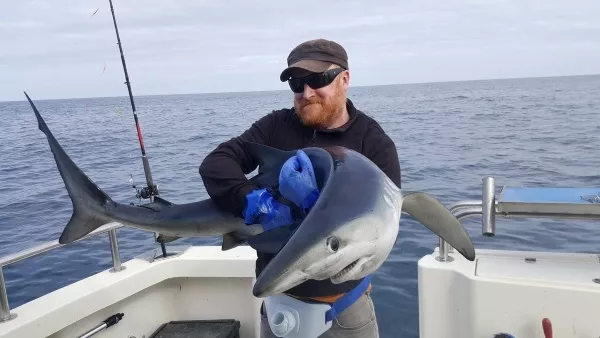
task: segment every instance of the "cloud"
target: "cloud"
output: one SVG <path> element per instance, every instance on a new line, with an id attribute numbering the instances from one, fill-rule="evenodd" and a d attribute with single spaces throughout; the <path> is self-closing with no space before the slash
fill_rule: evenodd
<path id="1" fill-rule="evenodd" d="M 600 35 L 600 2 L 596 0 L 564 0 L 549 2 L 525 2 L 516 0 L 394 1 L 323 1 L 309 0 L 302 2 L 232 0 L 228 1 L 181 0 L 177 1 L 137 0 L 113 1 L 132 86 L 136 95 L 228 91 L 287 89 L 278 79 L 288 53 L 297 44 L 306 39 L 325 37 L 342 43 L 349 53 L 353 85 L 364 85 L 512 77 L 545 76 L 600 73 L 600 45 L 597 40 Z M 0 100 L 23 100 L 22 90 L 28 90 L 36 99 L 127 95 L 123 85 L 123 72 L 108 0 L 77 1 L 58 0 L 51 2 L 36 0 L 6 2 L 0 14 Z"/>

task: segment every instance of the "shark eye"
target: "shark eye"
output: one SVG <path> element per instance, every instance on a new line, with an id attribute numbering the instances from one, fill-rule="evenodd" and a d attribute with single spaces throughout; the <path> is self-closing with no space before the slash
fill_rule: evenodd
<path id="1" fill-rule="evenodd" d="M 327 239 L 327 247 L 329 252 L 334 253 L 339 249 L 339 240 L 336 236 L 332 236 Z"/>

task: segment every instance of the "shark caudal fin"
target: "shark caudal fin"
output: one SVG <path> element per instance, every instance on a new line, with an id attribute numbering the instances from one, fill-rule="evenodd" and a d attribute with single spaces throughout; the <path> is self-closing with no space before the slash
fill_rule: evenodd
<path id="1" fill-rule="evenodd" d="M 59 172 L 62 178 L 73 206 L 73 213 L 62 233 L 59 240 L 59 244 L 67 244 L 82 238 L 97 228 L 111 221 L 111 219 L 103 213 L 104 207 L 107 203 L 112 201 L 109 196 L 87 177 L 65 152 L 53 135 L 30 98 L 25 91 L 25 94 L 37 118 L 39 128 L 46 136 L 51 150 L 53 154 Z"/>

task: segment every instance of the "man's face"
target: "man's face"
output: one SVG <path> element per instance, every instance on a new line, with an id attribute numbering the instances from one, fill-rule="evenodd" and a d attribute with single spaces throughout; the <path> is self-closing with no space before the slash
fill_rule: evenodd
<path id="1" fill-rule="evenodd" d="M 332 83 L 327 86 L 313 90 L 309 85 L 304 85 L 304 91 L 301 93 L 294 93 L 294 105 L 296 113 L 304 124 L 311 127 L 319 129 L 327 129 L 339 118 L 345 109 L 346 101 L 346 92 L 349 81 L 349 75 L 348 71 L 343 71 L 336 77 Z M 294 77 L 301 77 L 312 74 L 305 71 L 299 70 L 291 74 Z M 330 68 L 337 68 L 335 65 Z"/>

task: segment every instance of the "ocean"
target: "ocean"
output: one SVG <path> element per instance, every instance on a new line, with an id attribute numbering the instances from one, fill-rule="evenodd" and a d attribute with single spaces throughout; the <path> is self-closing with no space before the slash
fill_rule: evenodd
<path id="1" fill-rule="evenodd" d="M 496 178 L 498 193 L 502 185 L 600 186 L 600 76 L 565 77 L 474 81 L 363 87 L 350 87 L 349 97 L 360 110 L 377 119 L 396 144 L 402 172 L 402 189 L 430 192 L 446 204 L 468 199 L 480 199 L 482 179 L 487 175 Z M 275 109 L 292 106 L 292 94 L 288 91 L 152 96 L 136 96 L 135 101 L 154 180 L 158 184 L 163 198 L 179 203 L 208 198 L 197 169 L 205 155 L 220 143 L 244 131 L 255 120 Z M 7 255 L 59 237 L 71 214 L 71 203 L 58 172 L 44 135 L 38 129 L 34 114 L 24 97 L 21 102 L 0 102 L 0 255 Z M 135 184 L 146 185 L 129 97 L 46 100 L 36 100 L 35 93 L 29 93 L 57 139 L 85 173 L 113 198 L 121 202 L 138 202 L 129 180 L 132 174 Z M 437 237 L 414 220 L 403 218 L 398 242 L 388 259 L 374 276 L 373 298 L 382 337 L 418 337 L 417 261 L 437 246 Z M 107 236 L 99 236 L 5 267 L 4 273 L 11 308 L 110 267 L 112 262 Z M 544 219 L 498 219 L 496 237 L 482 237 L 480 216 L 463 221 L 477 248 L 587 252 L 597 252 L 600 239 L 599 223 L 592 221 L 559 221 Z M 155 247 L 151 233 L 128 228 L 118 230 L 121 259 L 125 261 Z M 182 239 L 173 244 L 220 244 L 220 238 Z"/>

